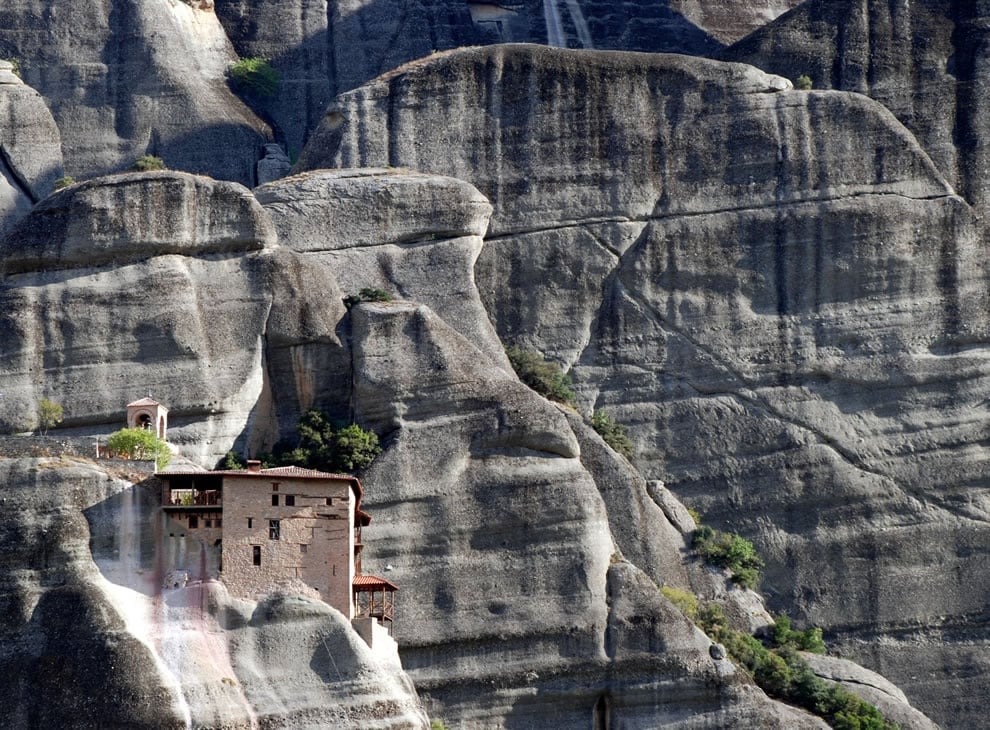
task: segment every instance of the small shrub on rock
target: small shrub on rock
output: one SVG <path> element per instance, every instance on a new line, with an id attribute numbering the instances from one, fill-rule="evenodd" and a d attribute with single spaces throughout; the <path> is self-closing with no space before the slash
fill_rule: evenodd
<path id="1" fill-rule="evenodd" d="M 570 376 L 563 373 L 559 365 L 545 360 L 540 354 L 515 347 L 510 347 L 505 350 L 512 366 L 521 381 L 539 394 L 551 400 L 564 404 L 573 406 L 575 402 L 575 395 L 573 391 Z"/>
<path id="2" fill-rule="evenodd" d="M 135 161 L 131 167 L 131 171 L 141 172 L 163 170 L 167 169 L 163 160 L 159 157 L 151 155 L 144 155 Z"/>
<path id="3" fill-rule="evenodd" d="M 55 180 L 53 186 L 55 191 L 61 190 L 74 184 L 75 184 L 75 179 L 71 176 L 66 175 Z"/>
<path id="4" fill-rule="evenodd" d="M 596 410 L 592 417 L 592 425 L 595 430 L 612 449 L 626 458 L 631 458 L 633 451 L 633 444 L 627 435 L 625 427 L 617 423 L 603 410 Z"/>
<path id="5" fill-rule="evenodd" d="M 813 89 L 813 81 L 807 74 L 801 74 L 794 80 L 794 88 L 798 90 L 803 90 L 805 91 Z"/>
<path id="6" fill-rule="evenodd" d="M 263 97 L 271 97 L 277 93 L 280 80 L 278 72 L 267 59 L 256 57 L 250 57 L 239 60 L 228 68 L 228 76 L 236 91 Z"/>
<path id="7" fill-rule="evenodd" d="M 698 609 L 698 601 L 694 594 L 686 590 L 666 585 L 661 587 L 661 593 L 683 613 L 688 618 L 694 620 L 697 615 Z"/>
<path id="8" fill-rule="evenodd" d="M 39 427 L 43 435 L 47 435 L 48 430 L 62 422 L 64 413 L 61 405 L 46 398 L 39 403 L 38 412 L 38 417 Z"/>
<path id="9" fill-rule="evenodd" d="M 353 306 L 362 302 L 384 302 L 393 301 L 394 297 L 389 291 L 381 288 L 366 287 L 361 289 L 358 294 L 354 294 L 346 296 L 343 301 L 348 308 Z"/>
<path id="10" fill-rule="evenodd" d="M 159 439 L 153 431 L 141 428 L 124 428 L 110 435 L 107 442 L 107 449 L 121 457 L 125 458 L 149 460 L 155 459 L 159 470 L 164 468 L 170 460 L 171 454 L 169 447 L 163 440 Z"/>
<path id="11" fill-rule="evenodd" d="M 730 571 L 732 580 L 743 588 L 755 588 L 759 581 L 759 570 L 765 565 L 758 555 L 752 543 L 736 533 L 723 533 L 703 524 L 694 533 L 692 540 L 692 548 L 707 562 Z"/>

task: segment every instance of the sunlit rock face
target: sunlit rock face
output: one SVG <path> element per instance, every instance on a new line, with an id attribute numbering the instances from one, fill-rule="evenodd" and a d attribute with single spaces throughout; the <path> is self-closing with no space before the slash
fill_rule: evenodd
<path id="1" fill-rule="evenodd" d="M 42 202 L 0 245 L 3 267 L 0 363 L 4 386 L 0 417 L 7 430 L 26 430 L 35 426 L 37 403 L 46 396 L 57 400 L 65 409 L 66 426 L 105 434 L 121 425 L 122 404 L 150 393 L 171 408 L 169 440 L 188 447 L 187 455 L 211 464 L 237 441 L 245 448 L 248 431 L 269 444 L 274 441 L 275 408 L 265 366 L 266 343 L 286 346 L 314 341 L 337 342 L 334 328 L 345 310 L 340 295 L 322 299 L 334 283 L 321 268 L 275 246 L 275 231 L 268 216 L 245 187 L 195 176 L 169 172 L 112 176 L 68 188 Z M 307 296 L 321 297 L 320 307 L 307 305 Z M 285 407 L 298 413 L 299 406 L 289 401 Z"/>
<path id="2" fill-rule="evenodd" d="M 771 701 L 740 677 L 729 663 L 709 657 L 710 641 L 662 597 L 654 580 L 618 555 L 600 489 L 636 482 L 617 456 L 601 454 L 586 467 L 564 409 L 537 396 L 426 307 L 409 301 L 357 305 L 351 310 L 354 357 L 354 408 L 357 419 L 388 435 L 386 449 L 365 475 L 366 501 L 376 520 L 366 532 L 365 570 L 388 575 L 401 586 L 401 620 L 396 626 L 403 662 L 433 716 L 463 727 L 513 726 L 522 728 L 583 726 L 596 716 L 616 725 L 680 727 L 823 727 L 818 720 Z M 683 541 L 659 513 L 642 540 L 663 556 L 649 567 L 674 584 L 687 581 L 677 553 Z"/>
<path id="3" fill-rule="evenodd" d="M 59 131 L 42 98 L 16 75 L 10 62 L 0 60 L 0 126 L 0 148 L 3 154 L 0 163 L 0 235 L 29 210 L 32 205 L 50 192 L 55 180 L 62 175 L 62 157 Z"/>
<path id="4" fill-rule="evenodd" d="M 153 0 L 130 2 L 68 3 L 57 0 L 13 0 L 5 2 L 0 19 L 0 42 L 7 57 L 19 59 L 23 80 L 43 96 L 61 131 L 67 173 L 80 179 L 126 169 L 140 156 L 150 154 L 163 158 L 168 166 L 253 185 L 255 164 L 271 130 L 227 87 L 226 69 L 237 57 L 212 9 L 202 3 Z"/>
<path id="5" fill-rule="evenodd" d="M 969 586 L 986 584 L 987 513 L 983 422 L 988 388 L 986 267 L 974 214 L 907 129 L 884 107 L 857 94 L 791 91 L 789 82 L 748 67 L 678 57 L 571 53 L 523 46 L 454 51 L 409 65 L 340 97 L 300 160 L 301 168 L 363 164 L 407 165 L 468 180 L 487 196 L 495 209 L 475 276 L 501 340 L 541 351 L 567 366 L 577 381 L 582 408 L 606 407 L 636 439 L 636 463 L 648 478 L 660 478 L 714 522 L 746 533 L 769 559 L 764 586 L 776 608 L 825 627 L 840 649 L 899 680 L 915 703 L 949 726 L 973 719 L 965 700 L 986 677 L 990 646 L 977 622 L 985 596 Z M 953 650 L 925 639 L 934 624 Z"/>
<path id="6" fill-rule="evenodd" d="M 168 538 L 168 526 L 158 507 L 158 483 L 134 485 L 112 477 L 92 464 L 44 459 L 0 460 L 0 484 L 9 516 L 0 527 L 4 569 L 0 570 L 0 604 L 3 608 L 1 666 L 10 680 L 4 683 L 0 716 L 4 727 L 143 728 L 314 726 L 353 728 L 428 728 L 428 723 L 409 681 L 399 668 L 376 657 L 339 612 L 313 599 L 276 596 L 256 604 L 230 599 L 222 585 L 198 569 L 203 548 L 194 537 Z M 181 586 L 165 580 L 173 568 L 186 568 Z"/>

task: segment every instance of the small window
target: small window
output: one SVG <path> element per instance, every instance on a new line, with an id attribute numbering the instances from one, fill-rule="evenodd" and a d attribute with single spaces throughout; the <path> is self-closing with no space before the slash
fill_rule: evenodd
<path id="1" fill-rule="evenodd" d="M 222 527 L 222 520 L 223 519 L 219 518 L 215 520 L 215 527 Z"/>
<path id="2" fill-rule="evenodd" d="M 279 490 L 280 483 L 276 482 L 271 484 L 273 485 L 272 486 L 273 492 L 278 492 Z"/>
<path id="3" fill-rule="evenodd" d="M 198 516 L 192 515 L 189 518 L 189 529 L 198 529 Z"/>
<path id="4" fill-rule="evenodd" d="M 211 528 L 212 526 L 212 520 L 210 519 L 205 519 L 204 522 L 204 527 L 207 528 Z"/>
<path id="5" fill-rule="evenodd" d="M 308 551 L 308 545 L 306 544 L 300 544 L 300 552 L 305 555 Z"/>
<path id="6" fill-rule="evenodd" d="M 280 520 L 269 520 L 269 540 L 280 540 Z"/>
<path id="7" fill-rule="evenodd" d="M 333 498 L 331 497 L 327 497 L 326 500 L 326 505 L 331 506 L 333 506 Z"/>
<path id="8" fill-rule="evenodd" d="M 253 564 L 255 566 L 261 566 L 261 546 L 252 546 Z"/>
<path id="9" fill-rule="evenodd" d="M 285 506 L 295 506 L 295 496 L 293 495 L 286 495 L 285 498 Z"/>
<path id="10" fill-rule="evenodd" d="M 248 519 L 247 517 L 247 524 L 249 530 L 253 527 L 253 518 L 249 517 Z"/>
<path id="11" fill-rule="evenodd" d="M 277 494 L 273 494 L 271 500 L 272 506 L 279 506 L 279 495 Z"/>

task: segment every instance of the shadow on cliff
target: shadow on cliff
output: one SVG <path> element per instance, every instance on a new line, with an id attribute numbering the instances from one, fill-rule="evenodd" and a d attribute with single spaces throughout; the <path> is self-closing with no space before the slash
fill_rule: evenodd
<path id="1" fill-rule="evenodd" d="M 274 97 L 245 99 L 246 103 L 275 130 L 275 140 L 283 145 L 293 162 L 320 123 L 332 99 L 410 61 L 452 48 L 509 43 L 548 43 L 548 27 L 543 0 L 530 0 L 515 7 L 506 19 L 474 22 L 468 4 L 439 3 L 423 4 L 418 12 L 411 12 L 400 0 L 376 0 L 361 4 L 344 17 L 335 19 L 328 8 L 327 29 L 312 34 L 269 59 L 280 75 L 280 88 Z M 592 49 L 714 56 L 723 50 L 725 45 L 670 6 L 669 0 L 634 0 L 620 4 L 581 0 L 573 5 L 581 10 L 576 16 L 569 3 L 558 2 L 561 29 L 569 48 L 580 48 L 590 38 Z M 217 1 L 215 12 L 240 57 L 257 55 L 256 43 L 264 43 L 264 28 L 244 3 Z"/>

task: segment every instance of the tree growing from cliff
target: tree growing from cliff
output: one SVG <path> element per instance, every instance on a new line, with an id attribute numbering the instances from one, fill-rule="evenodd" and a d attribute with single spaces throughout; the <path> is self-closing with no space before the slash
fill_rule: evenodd
<path id="1" fill-rule="evenodd" d="M 370 465 L 381 451 L 378 436 L 373 432 L 362 428 L 356 424 L 335 424 L 325 413 L 312 408 L 302 416 L 297 427 L 299 438 L 294 448 L 284 444 L 277 446 L 275 456 L 264 455 L 263 462 L 269 464 L 293 465 L 332 472 L 358 472 Z"/>
<path id="2" fill-rule="evenodd" d="M 62 422 L 64 413 L 61 405 L 46 398 L 39 403 L 38 414 L 39 428 L 43 435 L 47 435 L 48 430 Z"/>
<path id="3" fill-rule="evenodd" d="M 150 460 L 154 459 L 159 470 L 164 468 L 170 460 L 171 452 L 167 444 L 162 440 L 151 430 L 140 428 L 124 428 L 112 434 L 107 441 L 107 449 L 117 455 L 123 458 Z"/>
<path id="4" fill-rule="evenodd" d="M 278 71 L 273 67 L 267 59 L 256 57 L 242 58 L 228 68 L 228 76 L 235 91 L 263 97 L 271 97 L 277 93 L 280 80 Z"/>
<path id="5" fill-rule="evenodd" d="M 631 458 L 633 451 L 633 445 L 626 433 L 625 427 L 617 423 L 602 409 L 594 411 L 591 422 L 594 429 L 613 450 L 627 458 Z"/>
<path id="6" fill-rule="evenodd" d="M 560 366 L 555 363 L 546 361 L 540 354 L 514 346 L 506 349 L 506 353 L 514 370 L 521 381 L 539 394 L 553 401 L 573 406 L 575 402 L 575 397 L 570 376 L 562 372 Z"/>
<path id="7" fill-rule="evenodd" d="M 167 169 L 163 160 L 159 157 L 148 154 L 137 159 L 131 167 L 131 171 L 141 172 L 163 170 Z"/>

